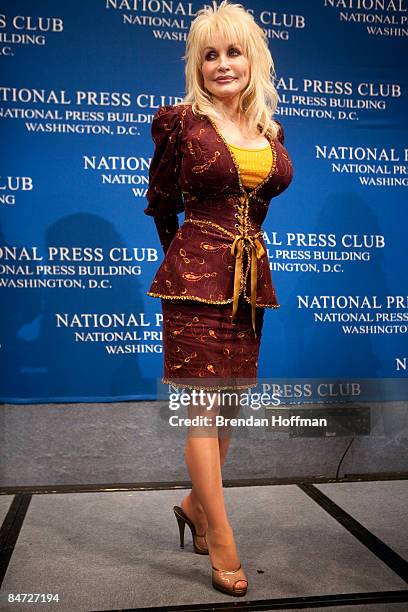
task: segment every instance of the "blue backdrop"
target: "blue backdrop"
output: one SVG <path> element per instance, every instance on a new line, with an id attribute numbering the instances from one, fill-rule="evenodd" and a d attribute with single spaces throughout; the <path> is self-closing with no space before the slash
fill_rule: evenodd
<path id="1" fill-rule="evenodd" d="M 154 149 L 149 126 L 158 107 L 181 100 L 184 94 L 184 64 L 182 58 L 189 26 L 201 3 L 154 3 L 118 0 L 24 0 L 2 2 L 0 22 L 2 176 L 0 180 L 1 402 L 101 401 L 154 398 L 162 372 L 161 301 L 145 295 L 163 256 L 152 219 L 144 215 L 149 163 Z M 266 310 L 259 366 L 260 378 L 329 380 L 370 379 L 406 380 L 408 312 L 406 231 L 408 215 L 406 201 L 408 178 L 407 99 L 408 3 L 370 0 L 282 0 L 273 3 L 253 1 L 244 4 L 267 33 L 278 76 L 276 84 L 281 100 L 277 114 L 285 129 L 286 145 L 294 164 L 294 180 L 286 193 L 272 201 L 264 230 L 274 284 L 281 309 Z"/>

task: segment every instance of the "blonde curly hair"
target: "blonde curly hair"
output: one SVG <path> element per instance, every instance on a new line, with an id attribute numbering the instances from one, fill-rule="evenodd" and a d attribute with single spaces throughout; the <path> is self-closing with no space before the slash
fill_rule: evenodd
<path id="1" fill-rule="evenodd" d="M 256 133 L 259 125 L 262 136 L 269 130 L 275 138 L 280 127 L 272 120 L 280 98 L 274 84 L 276 78 L 274 63 L 269 49 L 267 36 L 255 21 L 252 15 L 240 4 L 230 4 L 227 0 L 223 0 L 218 7 L 214 1 L 213 6 L 200 9 L 191 25 L 187 39 L 186 52 L 182 59 L 185 59 L 186 95 L 179 104 L 191 104 L 193 113 L 197 115 L 207 115 L 216 122 L 220 117 L 212 101 L 212 95 L 205 87 L 202 73 L 203 49 L 211 44 L 211 40 L 218 34 L 227 41 L 241 45 L 251 67 L 250 78 L 247 87 L 240 93 L 239 110 L 246 115 L 249 132 Z"/>

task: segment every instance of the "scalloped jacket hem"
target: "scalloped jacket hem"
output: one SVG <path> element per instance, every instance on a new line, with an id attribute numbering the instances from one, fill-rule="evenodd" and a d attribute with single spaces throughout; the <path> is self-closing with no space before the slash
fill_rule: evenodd
<path id="1" fill-rule="evenodd" d="M 149 291 L 145 294 L 151 297 L 166 299 L 182 299 L 187 300 L 197 301 L 210 304 L 227 304 L 233 302 L 233 298 L 228 298 L 224 300 L 211 300 L 206 298 L 202 298 L 197 296 L 184 295 L 180 296 L 176 295 L 170 295 L 160 294 L 153 292 Z M 282 306 L 279 304 L 260 304 L 256 303 L 256 307 L 261 308 L 279 308 Z M 251 303 L 250 299 L 246 295 L 242 294 L 247 303 Z"/>

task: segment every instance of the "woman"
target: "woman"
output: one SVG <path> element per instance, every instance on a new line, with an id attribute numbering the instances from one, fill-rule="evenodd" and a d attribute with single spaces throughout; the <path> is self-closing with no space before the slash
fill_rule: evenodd
<path id="1" fill-rule="evenodd" d="M 148 207 L 143 212 L 153 215 L 165 256 L 147 295 L 161 298 L 163 314 L 164 382 L 191 389 L 222 390 L 224 396 L 256 385 L 259 348 L 265 308 L 278 308 L 261 227 L 271 199 L 283 192 L 292 180 L 292 164 L 284 145 L 283 127 L 272 119 L 279 98 L 273 83 L 274 69 L 265 34 L 242 5 L 224 2 L 218 7 L 201 9 L 193 22 L 187 39 L 186 70 L 187 95 L 181 104 L 161 107 L 153 118 L 152 131 L 155 148 L 149 171 Z M 213 587 L 234 596 L 246 595 L 248 582 L 240 561 L 224 503 L 221 469 L 227 453 L 231 437 L 228 427 L 221 431 L 211 421 L 199 429 L 190 427 L 186 441 L 185 458 L 193 486 L 191 493 L 174 510 L 180 531 L 180 545 L 184 544 L 184 528 L 187 523 L 192 531 L 195 552 L 210 555 Z M 189 416 L 224 414 L 229 417 L 240 412 L 238 394 L 233 403 L 220 401 L 211 406 L 189 406 Z M 185 222 L 179 227 L 177 214 L 184 211 Z"/>

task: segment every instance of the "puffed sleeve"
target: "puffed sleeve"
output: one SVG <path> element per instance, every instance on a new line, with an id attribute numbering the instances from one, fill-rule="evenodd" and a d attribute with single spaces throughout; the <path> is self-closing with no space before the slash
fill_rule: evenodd
<path id="1" fill-rule="evenodd" d="M 284 145 L 285 138 L 284 131 L 283 127 L 281 122 L 275 118 L 274 117 L 274 122 L 278 125 L 279 129 L 278 131 L 277 138 L 282 145 Z"/>
<path id="2" fill-rule="evenodd" d="M 166 252 L 179 227 L 177 214 L 184 211 L 184 205 L 178 179 L 180 164 L 180 154 L 181 126 L 179 112 L 173 105 L 161 106 L 152 120 L 151 133 L 155 147 L 149 170 L 149 186 L 146 194 L 148 205 L 144 210 L 145 215 L 153 216 L 163 250 Z"/>

